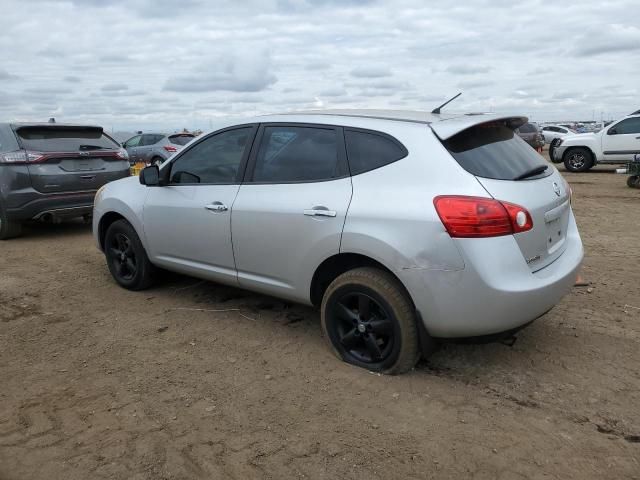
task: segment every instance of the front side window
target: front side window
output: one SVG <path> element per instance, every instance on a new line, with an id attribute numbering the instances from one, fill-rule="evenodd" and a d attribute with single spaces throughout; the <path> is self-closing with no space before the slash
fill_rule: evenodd
<path id="1" fill-rule="evenodd" d="M 640 117 L 636 117 L 634 118 L 630 118 L 623 120 L 610 129 L 608 133 L 611 135 L 630 134 L 640 134 Z"/>
<path id="2" fill-rule="evenodd" d="M 403 146 L 389 137 L 373 132 L 368 132 L 346 129 L 345 136 L 347 154 L 351 175 L 355 175 L 372 170 L 396 161 L 407 156 L 408 152 Z"/>
<path id="3" fill-rule="evenodd" d="M 170 184 L 199 184 L 233 183 L 237 180 L 238 171 L 246 149 L 250 143 L 254 127 L 245 127 L 226 131 L 208 137 L 194 145 L 177 158 L 171 167 Z"/>
<path id="4" fill-rule="evenodd" d="M 124 145 L 126 148 L 138 146 L 142 137 L 143 136 L 140 135 L 133 137 L 126 141 Z"/>
<path id="5" fill-rule="evenodd" d="M 264 131 L 257 155 L 253 177 L 253 182 L 279 183 L 329 180 L 343 175 L 339 161 L 337 131 L 332 128 L 281 126 L 266 126 Z"/>

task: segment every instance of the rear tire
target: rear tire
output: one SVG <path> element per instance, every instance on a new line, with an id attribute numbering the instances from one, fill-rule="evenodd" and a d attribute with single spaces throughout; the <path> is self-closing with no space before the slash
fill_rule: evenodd
<path id="1" fill-rule="evenodd" d="M 411 301 L 402 285 L 391 274 L 379 269 L 366 267 L 351 270 L 337 277 L 328 287 L 323 297 L 321 308 L 321 325 L 326 339 L 336 356 L 346 362 L 369 370 L 393 375 L 407 372 L 414 367 L 419 357 L 419 345 L 416 313 Z"/>
<path id="2" fill-rule="evenodd" d="M 565 152 L 563 159 L 565 167 L 568 171 L 576 173 L 579 172 L 584 172 L 592 168 L 594 163 L 591 151 L 585 148 L 573 148 Z"/>
<path id="3" fill-rule="evenodd" d="M 118 220 L 111 224 L 107 230 L 104 242 L 104 249 L 108 267 L 115 281 L 121 286 L 130 290 L 142 290 L 151 286 L 154 280 L 155 268 L 149 260 L 145 250 L 134 228 L 125 220 Z"/>
<path id="4" fill-rule="evenodd" d="M 632 175 L 627 178 L 627 186 L 631 188 L 640 188 L 640 176 L 636 175 Z"/>
<path id="5" fill-rule="evenodd" d="M 157 157 L 153 157 L 151 161 L 151 165 L 157 165 L 158 167 L 162 165 L 164 161 L 164 159 L 156 156 Z"/>
<path id="6" fill-rule="evenodd" d="M 22 225 L 18 223 L 8 220 L 6 213 L 1 204 L 0 207 L 0 240 L 5 240 L 17 237 L 21 235 L 22 231 Z"/>

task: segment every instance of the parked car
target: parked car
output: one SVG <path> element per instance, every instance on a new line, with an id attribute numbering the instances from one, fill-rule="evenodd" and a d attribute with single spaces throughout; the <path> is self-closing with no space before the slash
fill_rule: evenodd
<path id="1" fill-rule="evenodd" d="M 543 147 L 545 143 L 545 141 L 537 126 L 531 123 L 527 122 L 516 129 L 516 133 L 527 143 L 536 150 Z"/>
<path id="2" fill-rule="evenodd" d="M 322 329 L 333 352 L 348 363 L 393 375 L 413 368 L 420 351 L 427 357 L 437 340 L 510 335 L 550 310 L 573 286 L 584 252 L 570 204 L 570 189 L 557 170 L 513 133 L 527 118 L 492 114 L 448 116 L 418 112 L 370 111 L 329 112 L 268 116 L 203 135 L 161 166 L 147 166 L 138 177 L 110 183 L 97 194 L 92 229 L 114 280 L 125 289 L 140 290 L 152 285 L 157 267 L 320 307 Z"/>
<path id="3" fill-rule="evenodd" d="M 29 220 L 46 220 L 67 217 L 87 216 L 91 214 L 95 192 L 109 181 L 120 179 L 129 175 L 129 165 L 126 151 L 98 126 L 69 125 L 52 123 L 1 123 L 0 128 L 0 239 L 6 239 L 20 235 L 23 223 Z"/>
<path id="4" fill-rule="evenodd" d="M 145 133 L 133 137 L 124 142 L 123 146 L 127 151 L 132 164 L 143 162 L 147 164 L 161 164 L 172 155 L 182 149 L 182 147 L 191 141 L 196 136 L 190 133 L 163 134 L 155 133 Z"/>
<path id="5" fill-rule="evenodd" d="M 541 132 L 544 138 L 545 143 L 550 144 L 554 139 L 558 138 L 562 138 L 568 135 L 571 135 L 576 133 L 575 131 L 569 128 L 563 126 L 557 125 L 546 125 L 541 128 Z"/>
<path id="6" fill-rule="evenodd" d="M 574 172 L 583 172 L 588 170 L 599 163 L 606 164 L 617 164 L 631 162 L 636 154 L 640 154 L 640 114 L 633 114 L 613 123 L 596 133 L 588 133 L 566 136 L 557 143 L 551 158 L 554 163 L 563 162 L 567 170 Z"/>

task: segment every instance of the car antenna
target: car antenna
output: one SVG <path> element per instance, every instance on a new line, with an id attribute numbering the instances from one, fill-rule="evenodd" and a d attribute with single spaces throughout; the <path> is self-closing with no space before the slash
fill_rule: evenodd
<path id="1" fill-rule="evenodd" d="M 456 95 L 444 103 L 433 110 L 430 112 L 433 114 L 440 114 L 442 108 L 457 98 L 463 93 L 461 92 Z"/>

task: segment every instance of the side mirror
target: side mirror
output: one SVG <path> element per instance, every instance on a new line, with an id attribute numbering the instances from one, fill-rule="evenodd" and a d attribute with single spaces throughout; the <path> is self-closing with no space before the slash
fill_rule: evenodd
<path id="1" fill-rule="evenodd" d="M 158 186 L 160 183 L 160 178 L 159 169 L 157 165 L 152 165 L 142 169 L 139 176 L 139 180 L 142 185 L 151 186 Z"/>

